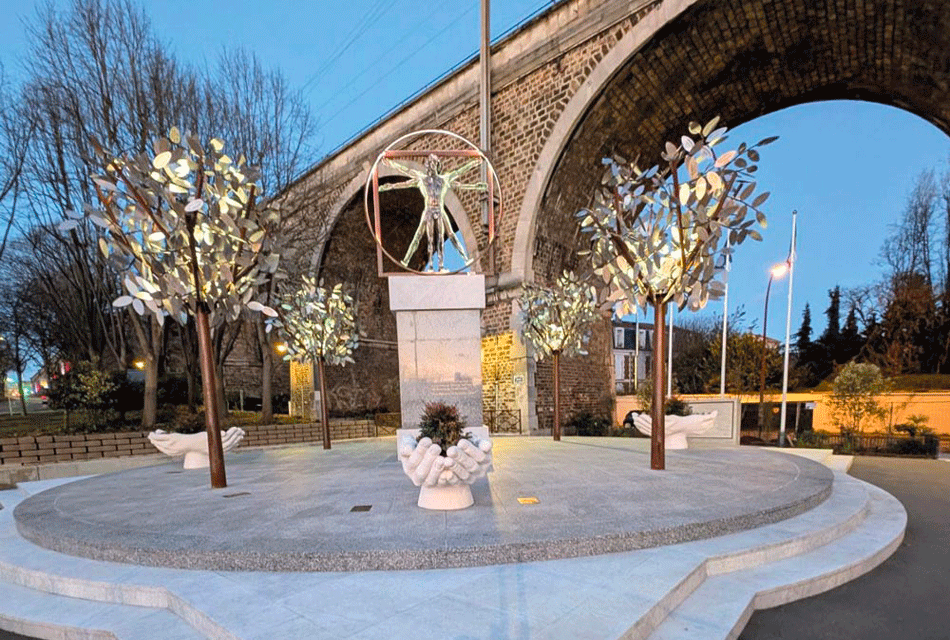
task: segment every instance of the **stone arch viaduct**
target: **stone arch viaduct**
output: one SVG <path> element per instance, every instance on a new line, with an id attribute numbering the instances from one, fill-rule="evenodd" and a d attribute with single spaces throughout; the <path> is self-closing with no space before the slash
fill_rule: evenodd
<path id="1" fill-rule="evenodd" d="M 730 127 L 787 106 L 812 101 L 847 98 L 881 102 L 910 110 L 950 134 L 950 3 L 934 0 L 563 0 L 492 47 L 492 157 L 505 191 L 504 213 L 484 321 L 483 379 L 486 410 L 508 409 L 520 417 L 523 432 L 545 426 L 551 413 L 550 373 L 545 363 L 534 364 L 517 338 L 516 299 L 523 281 L 549 281 L 565 268 L 578 266 L 575 212 L 586 205 L 601 175 L 599 159 L 610 151 L 633 157 L 653 151 L 692 120 L 704 121 L 719 114 Z M 363 221 L 361 191 L 370 163 L 391 140 L 414 129 L 441 128 L 478 140 L 478 68 L 473 61 L 320 162 L 291 187 L 290 197 L 308 197 L 296 236 L 304 255 L 329 279 L 345 279 L 358 284 L 361 316 L 367 339 L 355 367 L 331 380 L 331 404 L 392 409 L 396 381 L 395 324 L 389 312 L 386 285 L 376 277 L 373 246 Z M 613 399 L 609 325 L 607 319 L 595 333 L 590 356 L 567 363 L 564 381 L 570 404 L 564 412 L 608 406 Z M 398 220 L 413 228 L 420 205 L 407 196 L 391 202 Z M 476 208 L 470 206 L 461 226 L 469 242 L 480 227 Z"/>

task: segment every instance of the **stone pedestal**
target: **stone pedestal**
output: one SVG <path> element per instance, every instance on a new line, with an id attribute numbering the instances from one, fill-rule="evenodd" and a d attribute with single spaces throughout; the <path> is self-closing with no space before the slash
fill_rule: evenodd
<path id="1" fill-rule="evenodd" d="M 438 276 L 399 276 L 389 278 L 390 307 L 396 315 L 399 367 L 402 428 L 416 428 L 427 402 L 441 402 L 455 405 L 469 426 L 482 426 L 481 313 L 485 306 L 485 276 L 476 274 Z"/>

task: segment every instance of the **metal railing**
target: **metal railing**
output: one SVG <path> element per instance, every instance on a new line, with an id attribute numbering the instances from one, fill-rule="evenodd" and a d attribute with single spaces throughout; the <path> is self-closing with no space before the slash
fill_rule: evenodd
<path id="1" fill-rule="evenodd" d="M 396 430 L 400 428 L 401 424 L 401 413 L 378 413 L 374 415 L 374 421 L 376 433 L 376 437 L 392 435 L 396 435 Z"/>
<path id="2" fill-rule="evenodd" d="M 905 456 L 937 458 L 940 450 L 940 437 L 930 434 L 914 438 L 903 436 L 877 436 L 853 434 L 822 434 L 812 433 L 799 438 L 799 443 L 820 448 L 832 448 L 835 453 L 860 455 Z"/>
<path id="3" fill-rule="evenodd" d="M 483 412 L 483 419 L 484 423 L 489 429 L 489 433 L 522 433 L 521 413 L 519 409 L 501 409 L 497 410 L 487 410 Z"/>

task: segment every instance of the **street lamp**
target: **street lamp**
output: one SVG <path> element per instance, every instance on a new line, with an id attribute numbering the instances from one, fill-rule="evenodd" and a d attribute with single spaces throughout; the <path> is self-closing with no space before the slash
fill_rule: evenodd
<path id="1" fill-rule="evenodd" d="M 786 262 L 774 265 L 771 269 L 766 292 L 763 318 L 762 339 L 762 349 L 760 373 L 759 421 L 759 436 L 761 437 L 764 424 L 764 395 L 766 376 L 766 360 L 767 348 L 766 344 L 768 304 L 771 287 L 773 280 L 782 277 L 788 272 L 789 264 Z"/>

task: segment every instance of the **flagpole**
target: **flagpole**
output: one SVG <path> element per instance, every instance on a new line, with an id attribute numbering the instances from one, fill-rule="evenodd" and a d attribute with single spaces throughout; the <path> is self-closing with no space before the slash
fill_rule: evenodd
<path id="1" fill-rule="evenodd" d="M 724 262 L 723 266 L 724 272 L 724 289 L 722 333 L 721 347 L 720 396 L 724 398 L 726 390 L 726 364 L 727 342 L 728 312 L 729 271 L 731 270 L 731 261 L 730 257 L 727 253 L 724 257 Z M 730 245 L 727 236 L 727 250 Z"/>
<path id="2" fill-rule="evenodd" d="M 635 350 L 634 373 L 634 392 L 638 394 L 639 364 L 639 332 L 640 328 L 639 313 L 639 306 L 636 307 L 635 314 L 635 320 L 636 324 L 635 335 Z"/>
<path id="3" fill-rule="evenodd" d="M 784 448 L 787 405 L 787 399 L 790 347 L 790 333 L 792 306 L 792 299 L 794 268 L 794 264 L 796 260 L 797 226 L 797 210 L 793 210 L 792 219 L 792 232 L 788 262 L 789 275 L 785 343 L 782 400 L 781 406 L 780 423 L 779 446 Z"/>

